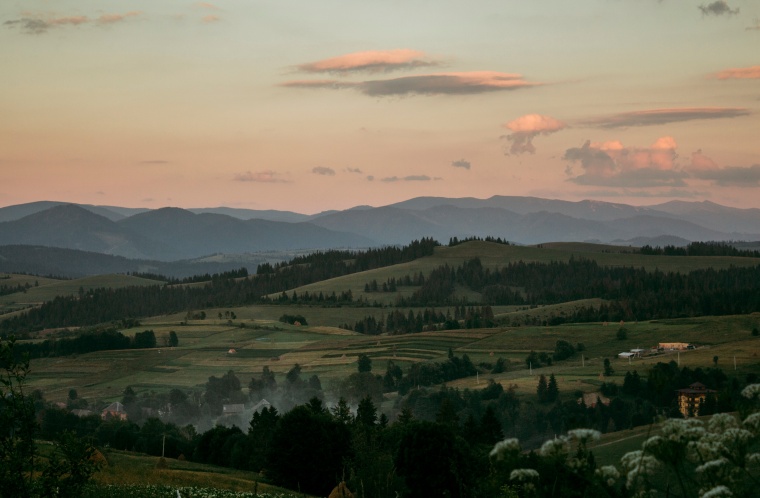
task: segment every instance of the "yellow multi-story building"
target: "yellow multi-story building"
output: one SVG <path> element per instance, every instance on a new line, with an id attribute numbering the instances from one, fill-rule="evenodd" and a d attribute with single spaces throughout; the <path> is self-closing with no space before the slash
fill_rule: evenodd
<path id="1" fill-rule="evenodd" d="M 679 410 L 684 417 L 690 417 L 698 415 L 700 407 L 710 393 L 714 393 L 717 391 L 706 388 L 702 383 L 695 382 L 687 388 L 677 390 L 678 402 Z"/>

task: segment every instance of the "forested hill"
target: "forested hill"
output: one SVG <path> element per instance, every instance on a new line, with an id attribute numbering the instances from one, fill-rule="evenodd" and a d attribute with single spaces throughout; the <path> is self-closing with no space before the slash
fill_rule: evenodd
<path id="1" fill-rule="evenodd" d="M 472 258 L 457 266 L 444 264 L 424 274 L 418 273 L 407 279 L 401 279 L 388 288 L 389 293 L 400 285 L 415 285 L 412 297 L 396 298 L 395 306 L 444 306 L 478 304 L 544 305 L 588 298 L 602 298 L 609 303 L 602 308 L 587 310 L 567 320 L 638 320 L 679 316 L 738 314 L 760 311 L 760 265 L 737 267 L 697 269 L 689 272 L 649 271 L 628 266 L 603 266 L 592 259 L 571 257 L 566 261 L 506 263 L 498 268 L 486 268 L 478 258 Z M 102 323 L 193 310 L 261 303 L 304 304 L 320 306 L 373 306 L 372 292 L 356 297 L 350 289 L 335 287 L 329 292 L 288 292 L 304 285 L 367 269 L 380 268 L 431 255 L 438 243 L 430 239 L 423 239 L 403 248 L 390 248 L 359 253 L 331 251 L 298 258 L 288 264 L 262 265 L 257 275 L 240 278 L 241 272 L 217 276 L 205 284 L 183 285 L 161 285 L 84 291 L 77 296 L 59 297 L 36 308 L 0 322 L 0 332 L 5 335 L 48 328 Z M 456 288 L 470 290 L 466 298 Z"/>

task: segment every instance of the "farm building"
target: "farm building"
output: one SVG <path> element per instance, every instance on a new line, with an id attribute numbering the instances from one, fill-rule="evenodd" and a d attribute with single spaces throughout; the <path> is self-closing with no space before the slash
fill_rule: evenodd
<path id="1" fill-rule="evenodd" d="M 677 390 L 676 393 L 677 393 L 679 410 L 684 417 L 696 416 L 702 403 L 706 400 L 708 394 L 717 392 L 714 390 L 708 389 L 702 384 L 696 381 L 687 388 Z"/>
<path id="2" fill-rule="evenodd" d="M 271 403 L 266 400 L 267 399 L 261 399 L 252 409 L 253 413 L 259 412 L 265 409 L 268 409 L 272 407 Z"/>
<path id="3" fill-rule="evenodd" d="M 677 342 L 671 342 L 667 343 L 659 343 L 658 348 L 664 350 L 685 350 L 689 347 L 689 343 Z"/>
<path id="4" fill-rule="evenodd" d="M 244 404 L 225 404 L 222 411 L 223 415 L 227 415 L 238 414 L 243 413 L 244 409 Z"/>
<path id="5" fill-rule="evenodd" d="M 125 408 L 123 404 L 119 402 L 114 402 L 107 406 L 101 413 L 101 418 L 105 420 L 110 418 L 114 418 L 122 420 L 127 420 L 127 414 Z"/>
<path id="6" fill-rule="evenodd" d="M 618 354 L 618 358 L 625 359 L 629 359 L 635 356 L 635 354 L 631 352 L 622 352 Z"/>
<path id="7" fill-rule="evenodd" d="M 597 391 L 592 393 L 584 393 L 582 397 L 578 398 L 578 403 L 583 404 L 587 407 L 593 408 L 596 407 L 597 403 L 600 402 L 605 406 L 609 406 L 610 400 Z"/>

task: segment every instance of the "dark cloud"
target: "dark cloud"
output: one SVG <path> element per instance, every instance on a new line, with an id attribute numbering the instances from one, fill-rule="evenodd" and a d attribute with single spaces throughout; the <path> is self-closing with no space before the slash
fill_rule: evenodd
<path id="1" fill-rule="evenodd" d="M 740 8 L 731 9 L 725 0 L 717 0 L 713 2 L 706 5 L 701 5 L 697 8 L 699 8 L 703 15 L 711 15 L 715 16 L 728 15 L 734 15 L 740 12 Z"/>
<path id="2" fill-rule="evenodd" d="M 467 169 L 468 171 L 471 167 L 471 163 L 470 162 L 463 159 L 459 159 L 461 160 L 453 161 L 451 164 L 451 166 L 459 168 Z"/>
<path id="3" fill-rule="evenodd" d="M 348 167 L 350 168 L 346 168 L 347 173 L 362 174 L 362 170 L 358 168 L 352 168 Z"/>
<path id="4" fill-rule="evenodd" d="M 658 109 L 630 112 L 590 119 L 582 121 L 583 125 L 605 128 L 611 128 L 660 125 L 669 123 L 693 120 L 716 119 L 733 118 L 750 114 L 749 110 L 745 108 L 703 107 L 701 108 L 686 108 Z"/>
<path id="5" fill-rule="evenodd" d="M 30 34 L 41 34 L 47 31 L 51 27 L 48 23 L 40 19 L 26 18 L 6 21 L 3 24 L 9 27 L 18 27 L 23 31 Z"/>
<path id="6" fill-rule="evenodd" d="M 354 83 L 336 80 L 299 80 L 284 82 L 280 86 L 308 88 L 347 89 L 352 88 L 370 96 L 443 95 L 466 95 L 511 90 L 535 86 L 541 84 L 525 81 L 521 75 L 486 71 L 478 72 L 445 73 L 411 76 L 380 80 L 370 80 Z"/>
<path id="7" fill-rule="evenodd" d="M 106 25 L 122 22 L 130 18 L 139 17 L 142 13 L 138 11 L 133 11 L 122 14 L 103 14 L 97 18 L 92 19 L 86 16 L 52 17 L 28 17 L 6 21 L 2 24 L 9 27 L 17 27 L 29 34 L 42 34 L 53 28 L 64 26 L 75 26 L 91 24 Z"/>
<path id="8" fill-rule="evenodd" d="M 337 173 L 332 168 L 319 166 L 312 169 L 312 173 L 320 175 L 329 176 L 333 176 Z"/>
<path id="9" fill-rule="evenodd" d="M 371 182 L 374 181 L 375 177 L 373 175 L 369 175 L 365 178 L 367 178 L 367 180 Z"/>
<path id="10" fill-rule="evenodd" d="M 731 166 L 719 168 L 690 170 L 690 175 L 695 178 L 711 181 L 720 186 L 743 187 L 756 187 L 760 186 L 760 164 L 755 164 L 749 167 L 735 167 Z"/>

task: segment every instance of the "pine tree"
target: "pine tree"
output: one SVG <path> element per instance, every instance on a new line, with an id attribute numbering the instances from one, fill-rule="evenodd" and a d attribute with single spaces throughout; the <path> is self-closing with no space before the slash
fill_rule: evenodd
<path id="1" fill-rule="evenodd" d="M 556 401 L 559 395 L 558 387 L 556 379 L 553 373 L 550 376 L 549 382 L 547 387 L 546 398 L 546 402 L 552 402 Z"/>
<path id="2" fill-rule="evenodd" d="M 545 375 L 541 374 L 538 384 L 537 389 L 537 393 L 539 402 L 543 402 L 547 401 L 547 393 L 548 389 L 547 380 Z"/>

